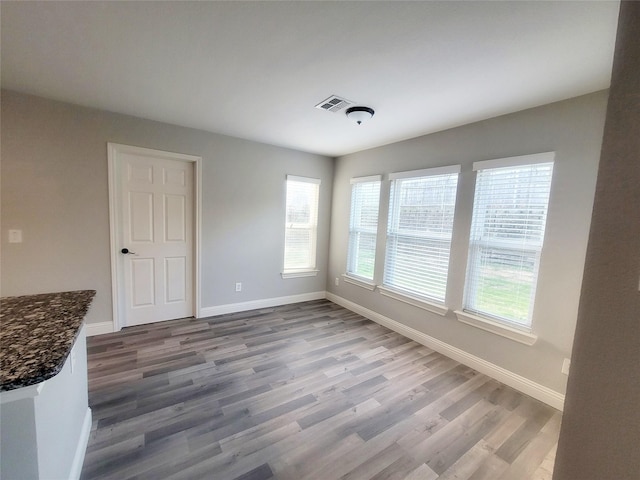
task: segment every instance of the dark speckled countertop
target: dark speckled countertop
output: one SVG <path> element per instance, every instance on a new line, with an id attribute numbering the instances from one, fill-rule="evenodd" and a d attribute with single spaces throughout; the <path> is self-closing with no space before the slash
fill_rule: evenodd
<path id="1" fill-rule="evenodd" d="M 84 320 L 85 315 L 96 292 L 92 290 L 77 291 L 0 298 L 0 391 L 11 390 L 39 383 L 56 375 L 62 368 L 73 346 Z"/>

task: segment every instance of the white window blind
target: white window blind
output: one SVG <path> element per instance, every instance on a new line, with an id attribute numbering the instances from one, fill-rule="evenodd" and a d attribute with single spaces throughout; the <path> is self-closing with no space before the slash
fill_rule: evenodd
<path id="1" fill-rule="evenodd" d="M 284 265 L 284 272 L 308 271 L 316 269 L 316 251 L 318 207 L 320 179 L 291 176 L 287 176 L 286 189 L 286 209 L 285 232 Z"/>
<path id="2" fill-rule="evenodd" d="M 411 172 L 403 172 L 390 175 L 391 185 L 384 279 L 384 286 L 395 290 L 441 303 L 445 301 L 450 251 L 458 178 L 459 165 Z"/>
<path id="3" fill-rule="evenodd" d="M 349 238 L 347 265 L 347 273 L 368 280 L 373 280 L 374 275 L 376 242 L 377 236 L 379 201 L 381 181 L 381 176 L 371 176 L 367 177 L 355 178 L 350 181 L 352 185 Z"/>
<path id="4" fill-rule="evenodd" d="M 477 175 L 470 239 L 465 296 L 465 310 L 511 324 L 530 328 L 533 309 L 539 264 L 544 235 L 553 167 L 553 153 L 474 163 Z M 522 166 L 523 160 L 537 162 Z"/>

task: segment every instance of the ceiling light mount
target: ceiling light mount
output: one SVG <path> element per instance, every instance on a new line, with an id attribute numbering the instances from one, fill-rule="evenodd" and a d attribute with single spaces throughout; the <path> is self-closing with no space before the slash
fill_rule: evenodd
<path id="1" fill-rule="evenodd" d="M 347 109 L 345 113 L 348 118 L 354 121 L 359 125 L 364 121 L 368 120 L 373 117 L 375 111 L 371 108 L 363 106 L 355 106 Z"/>

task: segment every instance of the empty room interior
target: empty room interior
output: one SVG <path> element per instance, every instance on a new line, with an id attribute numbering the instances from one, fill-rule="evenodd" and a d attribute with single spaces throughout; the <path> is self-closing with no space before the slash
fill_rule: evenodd
<path id="1" fill-rule="evenodd" d="M 1 148 L 0 479 L 198 479 L 640 480 L 640 14 L 640 3 L 631 1 L 127 2 L 1 2 Z"/>

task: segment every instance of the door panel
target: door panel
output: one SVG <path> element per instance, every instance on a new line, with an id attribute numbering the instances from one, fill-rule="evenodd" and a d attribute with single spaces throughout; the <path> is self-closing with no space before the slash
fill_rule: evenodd
<path id="1" fill-rule="evenodd" d="M 185 172 L 181 169 L 163 168 L 163 176 L 165 185 L 170 185 L 182 187 L 186 186 Z"/>
<path id="2" fill-rule="evenodd" d="M 155 304 L 154 283 L 154 258 L 133 258 L 131 261 L 131 275 L 132 279 L 131 292 L 131 304 L 133 308 L 140 307 L 150 306 Z"/>
<path id="3" fill-rule="evenodd" d="M 167 302 L 169 303 L 185 301 L 186 269 L 186 257 L 173 257 L 165 259 L 165 270 L 166 274 L 165 279 L 165 297 Z"/>
<path id="4" fill-rule="evenodd" d="M 165 235 L 165 241 L 170 242 L 184 242 L 186 239 L 186 199 L 184 195 L 165 195 L 164 209 Z"/>
<path id="5" fill-rule="evenodd" d="M 129 203 L 130 231 L 129 243 L 138 242 L 153 242 L 154 221 L 153 194 L 144 192 L 129 192 Z"/>
<path id="6" fill-rule="evenodd" d="M 151 165 L 136 165 L 128 164 L 128 171 L 129 173 L 128 178 L 130 183 L 136 183 L 145 184 L 149 185 L 153 183 L 153 169 Z"/>

